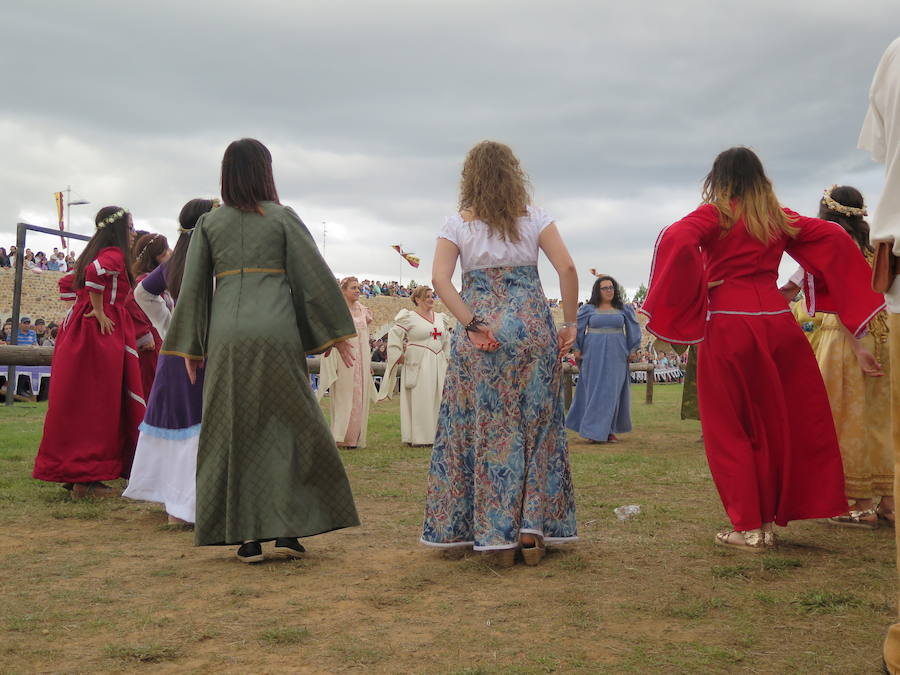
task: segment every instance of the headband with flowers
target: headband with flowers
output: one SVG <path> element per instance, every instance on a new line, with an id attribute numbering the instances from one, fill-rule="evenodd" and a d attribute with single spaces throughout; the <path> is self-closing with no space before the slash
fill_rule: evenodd
<path id="1" fill-rule="evenodd" d="M 141 260 L 144 254 L 148 248 L 155 240 L 161 236 L 161 235 L 157 233 L 152 236 L 152 237 L 142 249 L 138 255 L 136 260 Z"/>
<path id="2" fill-rule="evenodd" d="M 106 226 L 111 224 L 122 217 L 130 213 L 127 209 L 120 209 L 113 213 L 96 224 L 96 228 L 99 229 L 105 228 Z"/>
<path id="3" fill-rule="evenodd" d="M 830 210 L 840 213 L 849 217 L 864 216 L 868 216 L 866 206 L 860 207 L 852 207 L 841 204 L 834 199 L 831 195 L 833 190 L 837 188 L 837 185 L 832 185 L 831 187 L 824 190 L 823 201 Z"/>

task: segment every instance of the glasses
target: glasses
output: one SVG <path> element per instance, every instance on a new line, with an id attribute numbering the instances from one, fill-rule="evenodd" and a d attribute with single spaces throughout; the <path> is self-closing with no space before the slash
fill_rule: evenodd
<path id="1" fill-rule="evenodd" d="M 613 286 L 607 286 L 603 287 L 599 287 L 599 290 L 603 291 L 607 291 L 611 292 L 615 290 Z"/>

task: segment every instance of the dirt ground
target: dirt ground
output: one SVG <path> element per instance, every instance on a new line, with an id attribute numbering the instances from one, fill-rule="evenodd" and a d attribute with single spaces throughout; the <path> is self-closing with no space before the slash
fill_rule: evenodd
<path id="1" fill-rule="evenodd" d="M 493 569 L 472 553 L 452 559 L 418 545 L 429 450 L 400 445 L 396 404 L 377 405 L 370 421 L 370 448 L 344 452 L 363 526 L 304 540 L 309 553 L 302 561 L 270 560 L 251 567 L 236 560 L 233 547 L 193 548 L 191 532 L 167 526 L 159 506 L 119 500 L 71 503 L 61 488 L 28 478 L 45 407 L 20 405 L 0 414 L 0 672 L 254 672 L 499 673 L 594 672 L 605 673 L 878 673 L 882 635 L 895 614 L 897 581 L 892 530 L 850 531 L 816 522 L 798 523 L 780 532 L 783 543 L 777 552 L 755 557 L 714 547 L 712 534 L 726 522 L 707 470 L 697 424 L 677 420 L 678 386 L 662 386 L 652 407 L 643 405 L 643 389 L 634 390 L 635 431 L 615 446 L 586 445 L 574 439 L 571 448 L 579 511 L 580 543 L 552 551 L 540 566 Z M 636 519 L 619 523 L 612 508 L 633 503 L 643 507 Z"/>

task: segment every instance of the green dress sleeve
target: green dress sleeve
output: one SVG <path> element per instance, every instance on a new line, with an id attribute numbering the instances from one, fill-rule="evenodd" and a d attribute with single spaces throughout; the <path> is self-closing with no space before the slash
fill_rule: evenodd
<path id="1" fill-rule="evenodd" d="M 306 353 L 313 354 L 324 352 L 336 342 L 356 335 L 354 323 L 344 298 L 331 270 L 320 254 L 306 226 L 292 209 L 285 207 L 283 220 L 285 245 L 286 271 L 292 293 L 298 329 Z"/>
<path id="2" fill-rule="evenodd" d="M 160 353 L 198 360 L 205 359 L 210 316 L 213 282 L 213 265 L 209 243 L 204 226 L 206 213 L 197 222 L 192 235 L 186 258 L 181 288 L 169 329 Z"/>

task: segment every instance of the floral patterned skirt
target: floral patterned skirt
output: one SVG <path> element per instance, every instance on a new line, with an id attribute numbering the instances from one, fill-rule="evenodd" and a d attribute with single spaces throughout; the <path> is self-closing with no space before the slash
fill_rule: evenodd
<path id="1" fill-rule="evenodd" d="M 428 480 L 422 543 L 433 546 L 473 546 L 476 551 L 517 547 L 520 533 L 538 534 L 550 543 L 577 539 L 574 494 L 569 463 L 561 387 L 561 366 L 557 353 L 557 336 L 535 265 L 472 270 L 464 273 L 462 296 L 470 308 L 487 321 L 502 347 L 491 353 L 476 350 L 459 324 L 454 331 Z"/>

